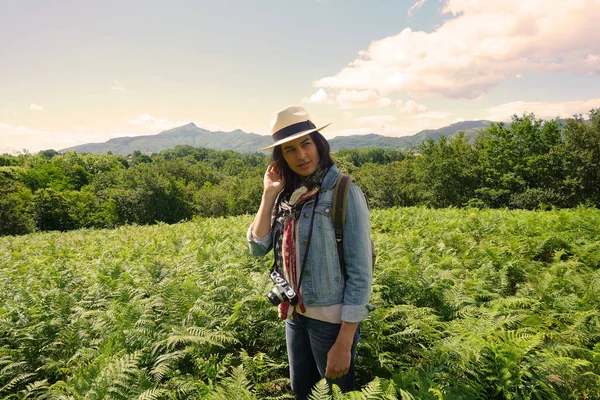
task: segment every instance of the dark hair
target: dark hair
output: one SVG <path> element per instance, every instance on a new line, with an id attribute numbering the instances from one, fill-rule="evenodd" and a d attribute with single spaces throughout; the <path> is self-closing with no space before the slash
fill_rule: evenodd
<path id="1" fill-rule="evenodd" d="M 272 156 L 272 160 L 276 162 L 283 176 L 285 183 L 284 193 L 292 193 L 295 188 L 297 187 L 301 177 L 291 170 L 286 161 L 283 155 L 282 146 L 278 145 L 273 149 Z M 316 131 L 309 134 L 317 149 L 319 155 L 320 163 L 325 169 L 330 167 L 335 164 L 330 153 L 330 146 L 324 136 L 317 131 Z"/>

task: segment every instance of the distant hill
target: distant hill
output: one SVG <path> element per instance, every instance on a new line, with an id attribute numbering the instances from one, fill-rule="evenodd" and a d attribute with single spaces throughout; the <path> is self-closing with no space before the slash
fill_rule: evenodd
<path id="1" fill-rule="evenodd" d="M 455 123 L 438 129 L 421 131 L 414 135 L 401 137 L 392 137 L 375 134 L 344 136 L 339 136 L 329 140 L 330 145 L 333 151 L 345 149 L 372 147 L 387 148 L 416 149 L 420 143 L 429 138 L 437 141 L 441 136 L 454 137 L 459 131 L 464 131 L 468 139 L 472 142 L 475 136 L 483 129 L 489 128 L 494 121 L 482 120 L 464 121 Z M 566 119 L 555 119 L 560 124 L 565 124 Z M 585 120 L 584 123 L 590 123 L 590 120 Z"/>
<path id="2" fill-rule="evenodd" d="M 436 140 L 443 136 L 447 136 L 451 137 L 455 135 L 460 131 L 465 131 L 468 138 L 472 140 L 477 134 L 482 129 L 488 128 L 492 122 L 483 120 L 477 121 L 467 121 L 455 123 L 435 130 L 424 130 L 412 136 L 396 137 L 390 137 L 377 134 L 346 136 L 339 136 L 328 141 L 333 151 L 349 148 L 377 147 L 384 148 L 393 148 L 414 149 L 424 140 L 429 138 Z"/>
<path id="3" fill-rule="evenodd" d="M 236 130 L 231 132 L 213 132 L 197 127 L 193 122 L 185 125 L 152 135 L 129 137 L 114 138 L 102 143 L 92 143 L 80 145 L 60 150 L 60 152 L 73 151 L 80 153 L 106 154 L 110 150 L 113 154 L 124 155 L 130 154 L 137 150 L 143 153 L 156 153 L 162 150 L 173 148 L 177 145 L 189 145 L 195 147 L 203 147 L 216 150 L 233 150 L 243 153 L 254 153 L 259 148 L 265 147 L 272 143 L 271 137 Z"/>
<path id="4" fill-rule="evenodd" d="M 242 153 L 254 153 L 260 148 L 266 147 L 272 143 L 271 137 L 237 130 L 230 132 L 213 132 L 197 127 L 193 122 L 183 126 L 171 129 L 154 135 L 114 138 L 102 143 L 90 143 L 63 149 L 58 152 L 75 151 L 79 153 L 85 153 L 104 154 L 108 152 L 119 155 L 128 155 L 137 150 L 143 153 L 155 153 L 181 145 L 189 145 L 195 147 L 202 147 L 217 150 L 232 150 Z M 398 137 L 390 137 L 376 134 L 341 136 L 329 140 L 332 150 L 336 151 L 346 148 L 355 148 L 372 147 L 413 149 L 425 139 L 430 138 L 436 140 L 443 135 L 452 136 L 463 129 L 470 138 L 475 136 L 479 130 L 490 126 L 491 121 L 468 121 L 460 122 L 435 130 L 424 130 L 412 136 Z"/>

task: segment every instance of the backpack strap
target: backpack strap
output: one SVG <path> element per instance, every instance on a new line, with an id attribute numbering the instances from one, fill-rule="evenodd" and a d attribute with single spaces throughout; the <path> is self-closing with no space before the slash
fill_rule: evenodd
<path id="1" fill-rule="evenodd" d="M 350 176 L 342 174 L 341 173 L 336 182 L 333 195 L 333 211 L 332 216 L 335 228 L 335 235 L 339 260 L 340 264 L 345 280 L 347 280 L 347 275 L 343 252 L 343 225 L 345 220 L 348 195 L 349 189 L 353 180 Z"/>

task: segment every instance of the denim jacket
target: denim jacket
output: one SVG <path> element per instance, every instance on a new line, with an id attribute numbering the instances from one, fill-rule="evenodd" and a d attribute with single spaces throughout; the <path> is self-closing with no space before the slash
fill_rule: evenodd
<path id="1" fill-rule="evenodd" d="M 327 172 L 323 179 L 316 207 L 312 236 L 302 278 L 303 299 L 305 306 L 327 306 L 342 303 L 342 311 L 341 320 L 348 322 L 361 322 L 373 307 L 368 304 L 371 293 L 372 273 L 372 263 L 370 233 L 370 217 L 365 198 L 359 187 L 353 183 L 349 191 L 343 237 L 344 257 L 348 279 L 344 279 L 338 258 L 332 213 L 333 191 L 337 179 L 340 173 L 335 164 Z M 274 239 L 281 227 L 279 222 L 275 222 L 271 233 L 262 238 L 253 238 L 250 228 L 247 235 L 251 253 L 256 256 L 263 256 L 272 249 Z M 306 201 L 302 209 L 298 233 L 300 246 L 300 260 L 304 259 L 309 229 L 315 198 Z"/>

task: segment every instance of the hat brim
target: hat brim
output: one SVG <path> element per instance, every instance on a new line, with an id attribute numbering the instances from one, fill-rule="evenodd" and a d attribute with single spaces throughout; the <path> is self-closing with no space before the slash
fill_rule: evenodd
<path id="1" fill-rule="evenodd" d="M 303 136 L 307 135 L 316 131 L 319 131 L 325 128 L 331 124 L 331 123 L 326 124 L 326 125 L 316 128 L 296 133 L 278 141 L 267 147 L 259 149 L 258 151 L 270 150 L 278 146 L 296 139 Z"/>

